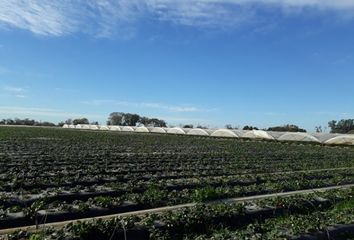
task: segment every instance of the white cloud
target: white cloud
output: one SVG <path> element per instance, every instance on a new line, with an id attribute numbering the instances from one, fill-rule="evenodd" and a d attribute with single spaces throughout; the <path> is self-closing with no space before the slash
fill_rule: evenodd
<path id="1" fill-rule="evenodd" d="M 95 107 L 106 105 L 114 105 L 130 107 L 137 108 L 147 108 L 165 110 L 172 112 L 198 112 L 209 111 L 207 110 L 201 109 L 194 106 L 186 105 L 176 106 L 178 105 L 171 105 L 159 103 L 138 102 L 119 101 L 111 100 L 91 100 L 89 101 L 81 101 L 81 105 L 82 104 L 93 106 L 97 106 Z"/>
<path id="2" fill-rule="evenodd" d="M 37 0 L 0 0 L 0 19 L 4 24 L 31 31 L 36 34 L 45 35 L 50 35 L 59 36 L 70 32 L 74 30 L 76 23 L 73 17 L 75 13 L 68 1 L 58 2 L 60 1 Z"/>
<path id="3" fill-rule="evenodd" d="M 318 115 L 331 116 L 336 116 L 343 117 L 354 116 L 354 114 L 346 112 L 341 112 L 325 111 L 317 111 L 309 113 L 312 114 Z"/>
<path id="4" fill-rule="evenodd" d="M 204 125 L 206 125 L 215 124 L 211 121 L 206 119 L 198 118 L 187 118 L 183 117 L 167 116 L 158 116 L 159 119 L 163 119 L 168 122 L 168 123 L 173 125 L 184 124 L 193 124 L 196 126 L 199 124 Z"/>
<path id="5" fill-rule="evenodd" d="M 21 93 L 25 92 L 25 89 L 20 87 L 16 87 L 6 86 L 8 87 L 4 87 L 4 90 L 9 92 L 16 93 Z"/>
<path id="6" fill-rule="evenodd" d="M 7 27 L 14 27 L 30 31 L 38 35 L 53 36 L 60 36 L 77 32 L 81 32 L 101 37 L 108 37 L 115 33 L 121 37 L 126 38 L 133 36 L 136 30 L 135 22 L 140 20 L 161 21 L 182 25 L 204 28 L 217 28 L 234 27 L 252 21 L 256 16 L 259 9 L 270 6 L 282 9 L 286 11 L 296 9 L 309 8 L 317 11 L 328 10 L 354 13 L 354 0 L 348 0 L 177 0 L 75 0 L 62 0 L 58 1 L 48 0 L 0 0 L 0 26 Z"/>
<path id="7" fill-rule="evenodd" d="M 106 118 L 100 115 L 85 114 L 77 113 L 67 112 L 56 109 L 39 108 L 25 107 L 4 106 L 0 106 L 0 114 L 3 116 L 7 116 L 12 117 L 10 116 L 19 117 L 24 117 L 28 116 L 35 117 L 52 117 L 73 118 L 77 118 L 81 117 L 96 118 L 102 119 Z"/>
<path id="8" fill-rule="evenodd" d="M 19 98 L 24 98 L 28 97 L 24 94 L 28 91 L 26 89 L 19 87 L 7 86 L 2 89 L 7 92 L 12 96 Z"/>
<path id="9" fill-rule="evenodd" d="M 75 89 L 66 88 L 56 87 L 58 88 L 53 89 L 58 92 L 69 93 L 77 93 L 80 91 Z"/>

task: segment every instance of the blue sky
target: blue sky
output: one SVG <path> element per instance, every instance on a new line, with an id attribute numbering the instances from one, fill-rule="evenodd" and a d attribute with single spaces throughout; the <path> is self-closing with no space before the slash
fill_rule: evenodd
<path id="1" fill-rule="evenodd" d="M 255 125 L 261 128 L 290 123 L 298 124 L 312 132 L 317 125 L 326 125 L 330 119 L 354 118 L 354 1 L 304 0 L 179 0 L 100 0 L 57 1 L 45 0 L 0 0 L 0 118 L 26 117 L 56 122 L 82 116 L 104 123 L 109 113 L 115 111 L 132 112 L 147 116 L 162 118 L 172 125 L 191 123 L 217 127 L 230 123 L 236 126 Z"/>

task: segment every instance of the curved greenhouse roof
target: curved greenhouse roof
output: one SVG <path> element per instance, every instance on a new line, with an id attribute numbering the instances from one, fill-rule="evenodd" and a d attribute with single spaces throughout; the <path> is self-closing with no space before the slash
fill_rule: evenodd
<path id="1" fill-rule="evenodd" d="M 98 125 L 90 125 L 90 129 L 94 130 L 98 130 L 99 129 Z"/>
<path id="2" fill-rule="evenodd" d="M 250 130 L 252 131 L 247 131 L 246 133 L 241 136 L 244 138 L 259 139 L 263 139 L 274 140 L 274 138 L 269 134 L 265 131 L 261 130 Z"/>
<path id="3" fill-rule="evenodd" d="M 74 125 L 69 125 L 68 128 L 75 129 L 77 127 Z"/>
<path id="4" fill-rule="evenodd" d="M 192 130 L 192 128 L 182 128 L 182 129 L 186 134 Z"/>
<path id="5" fill-rule="evenodd" d="M 99 126 L 99 129 L 102 130 L 110 130 L 108 126 Z"/>
<path id="6" fill-rule="evenodd" d="M 78 124 L 74 126 L 76 127 L 74 128 L 78 129 L 82 129 L 83 128 L 81 124 Z"/>
<path id="7" fill-rule="evenodd" d="M 179 128 L 175 127 L 177 128 L 169 128 L 167 129 L 167 133 L 172 134 L 184 134 L 186 133 L 182 130 L 184 129 Z"/>
<path id="8" fill-rule="evenodd" d="M 215 129 L 202 129 L 207 132 L 209 136 L 214 132 L 215 132 Z"/>
<path id="9" fill-rule="evenodd" d="M 324 143 L 329 140 L 335 137 L 340 136 L 340 134 L 323 133 L 322 133 L 312 133 L 314 134 L 310 134 L 315 137 L 322 143 Z"/>
<path id="10" fill-rule="evenodd" d="M 109 126 L 109 129 L 112 131 L 121 131 L 120 127 L 119 126 L 115 126 L 111 125 L 113 126 Z"/>
<path id="11" fill-rule="evenodd" d="M 69 125 L 67 124 L 65 124 L 61 127 L 65 128 L 69 128 Z"/>
<path id="12" fill-rule="evenodd" d="M 295 132 L 287 132 L 278 138 L 279 141 L 294 141 L 311 142 L 320 142 L 317 138 L 307 133 Z"/>
<path id="13" fill-rule="evenodd" d="M 135 130 L 135 132 L 149 132 L 148 128 L 147 128 L 144 126 L 140 127 L 137 127 Z"/>
<path id="14" fill-rule="evenodd" d="M 134 132 L 134 129 L 132 127 L 128 126 L 123 126 L 122 128 L 121 126 L 121 131 L 130 132 Z"/>
<path id="15" fill-rule="evenodd" d="M 150 132 L 153 133 L 166 133 L 166 130 L 160 127 L 152 127 L 151 129 L 150 127 Z"/>
<path id="16" fill-rule="evenodd" d="M 238 137 L 244 136 L 243 135 L 248 132 L 247 130 L 234 129 L 230 130 L 230 131 L 234 132 Z"/>
<path id="17" fill-rule="evenodd" d="M 271 131 L 267 131 L 267 133 L 273 137 L 275 139 L 277 139 L 286 133 L 286 132 Z"/>
<path id="18" fill-rule="evenodd" d="M 350 145 L 354 145 L 354 135 L 340 135 L 342 136 L 338 136 L 330 139 L 325 142 L 327 144 L 339 144 Z"/>
<path id="19" fill-rule="evenodd" d="M 211 135 L 211 136 L 216 137 L 227 137 L 238 138 L 238 136 L 233 131 L 226 129 L 221 129 L 214 131 Z"/>
<path id="20" fill-rule="evenodd" d="M 193 129 L 188 132 L 187 135 L 191 135 L 202 136 L 209 136 L 208 132 L 207 132 L 203 129 L 195 128 L 197 129 Z"/>
<path id="21" fill-rule="evenodd" d="M 83 129 L 90 129 L 90 125 L 88 124 L 82 124 L 81 127 Z"/>

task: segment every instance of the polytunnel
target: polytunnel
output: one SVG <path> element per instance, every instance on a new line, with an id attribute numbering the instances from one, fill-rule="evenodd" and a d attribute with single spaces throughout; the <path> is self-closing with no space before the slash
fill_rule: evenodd
<path id="1" fill-rule="evenodd" d="M 211 135 L 211 136 L 216 137 L 225 137 L 238 138 L 238 136 L 233 131 L 226 129 L 221 129 L 214 131 Z"/>
<path id="2" fill-rule="evenodd" d="M 123 126 L 122 128 L 121 126 L 121 131 L 130 132 L 134 132 L 134 129 L 130 126 Z"/>
<path id="3" fill-rule="evenodd" d="M 74 128 L 78 129 L 82 129 L 82 125 L 78 124 L 74 126 L 76 127 Z"/>
<path id="4" fill-rule="evenodd" d="M 329 140 L 335 137 L 340 136 L 340 134 L 323 133 L 322 133 L 312 133 L 314 134 L 310 134 L 315 137 L 322 143 L 324 143 Z"/>
<path id="5" fill-rule="evenodd" d="M 207 132 L 209 136 L 216 130 L 214 129 L 202 129 Z"/>
<path id="6" fill-rule="evenodd" d="M 90 125 L 88 124 L 82 124 L 81 127 L 83 129 L 90 129 Z"/>
<path id="7" fill-rule="evenodd" d="M 99 129 L 102 130 L 107 130 L 105 131 L 109 130 L 109 127 L 107 126 L 99 126 Z"/>
<path id="8" fill-rule="evenodd" d="M 61 127 L 65 128 L 69 128 L 69 125 L 67 124 L 65 124 Z"/>
<path id="9" fill-rule="evenodd" d="M 90 129 L 93 130 L 98 130 L 99 129 L 98 125 L 90 125 Z"/>
<path id="10" fill-rule="evenodd" d="M 69 125 L 68 128 L 75 129 L 77 127 L 74 125 Z"/>
<path id="11" fill-rule="evenodd" d="M 354 145 L 354 135 L 339 135 L 341 136 L 337 136 L 326 141 L 325 144 L 337 144 L 350 145 Z"/>
<path id="12" fill-rule="evenodd" d="M 278 138 L 277 140 L 282 141 L 293 141 L 310 142 L 320 142 L 318 139 L 311 135 L 307 133 L 295 132 L 287 132 Z"/>
<path id="13" fill-rule="evenodd" d="M 120 127 L 118 126 L 109 126 L 109 129 L 112 131 L 121 131 Z"/>
<path id="14" fill-rule="evenodd" d="M 274 138 L 269 134 L 265 131 L 261 130 L 250 130 L 252 131 L 247 131 L 246 133 L 241 136 L 244 138 L 257 139 L 261 139 L 274 140 Z"/>
<path id="15" fill-rule="evenodd" d="M 184 131 L 187 135 L 188 133 L 189 132 L 193 129 L 191 128 L 182 128 L 183 132 Z"/>
<path id="16" fill-rule="evenodd" d="M 140 126 L 142 127 L 137 127 L 135 130 L 135 132 L 141 132 L 142 133 L 143 132 L 148 133 L 149 132 L 148 128 L 144 127 L 146 126 Z"/>
<path id="17" fill-rule="evenodd" d="M 175 127 L 177 128 L 169 128 L 167 129 L 167 133 L 172 134 L 184 134 L 186 133 L 182 130 L 184 129 L 179 128 Z"/>
<path id="18" fill-rule="evenodd" d="M 160 127 L 153 127 L 149 129 L 151 133 L 166 133 L 166 130 Z"/>
<path id="19" fill-rule="evenodd" d="M 233 129 L 231 130 L 229 131 L 231 131 L 237 135 L 239 137 L 241 137 L 248 132 L 247 130 Z"/>
<path id="20" fill-rule="evenodd" d="M 196 128 L 197 129 L 193 129 L 188 132 L 187 135 L 203 136 L 209 136 L 208 131 L 207 133 L 204 129 Z"/>
<path id="21" fill-rule="evenodd" d="M 270 131 L 268 131 L 266 132 L 274 138 L 274 139 L 278 140 L 278 138 L 279 138 L 287 132 Z"/>

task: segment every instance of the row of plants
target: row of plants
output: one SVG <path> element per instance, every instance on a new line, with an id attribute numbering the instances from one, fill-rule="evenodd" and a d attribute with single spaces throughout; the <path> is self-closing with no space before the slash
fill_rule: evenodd
<path id="1" fill-rule="evenodd" d="M 331 207 L 331 209 L 327 211 L 320 211 L 318 210 L 310 213 L 302 214 L 287 215 L 276 218 L 273 218 L 247 225 L 247 226 L 240 229 L 224 228 L 217 229 L 208 235 L 194 236 L 185 237 L 185 239 L 205 240 L 228 239 L 299 239 L 339 239 L 354 239 L 354 225 L 351 225 L 348 229 L 342 228 L 342 232 L 334 231 L 338 225 L 347 225 L 354 224 L 354 199 L 350 198 L 340 202 Z"/>
<path id="2" fill-rule="evenodd" d="M 48 194 L 59 194 L 60 190 L 75 193 L 81 191 L 89 192 L 104 189 L 107 191 L 114 189 L 123 192 L 135 190 L 139 192 L 153 184 L 162 189 L 175 190 L 187 188 L 197 188 L 203 186 L 211 186 L 215 187 L 227 185 L 237 186 L 257 184 L 268 182 L 274 182 L 294 180 L 305 181 L 313 179 L 323 180 L 330 179 L 337 179 L 341 177 L 346 177 L 346 181 L 354 177 L 353 169 L 332 169 L 334 170 L 317 171 L 291 172 L 267 174 L 252 174 L 224 176 L 205 176 L 177 178 L 141 177 L 143 176 L 129 179 L 129 175 L 124 178 L 108 178 L 108 176 L 95 176 L 98 178 L 86 181 L 82 178 L 76 177 L 75 181 L 63 180 L 55 182 L 47 182 L 44 180 L 40 182 L 29 180 L 25 181 L 22 179 L 15 178 L 11 181 L 0 181 L 0 192 L 11 192 L 17 195 L 20 191 L 23 198 L 27 197 L 23 195 L 37 194 L 39 193 Z"/>
<path id="3" fill-rule="evenodd" d="M 267 182 L 241 186 L 235 186 L 225 185 L 217 187 L 207 186 L 208 187 L 191 188 L 169 191 L 165 189 L 161 189 L 157 186 L 153 185 L 146 190 L 141 192 L 130 192 L 114 197 L 109 195 L 103 196 L 97 196 L 93 198 L 89 198 L 90 195 L 75 195 L 70 197 L 66 196 L 69 201 L 64 201 L 59 198 L 40 198 L 34 201 L 27 201 L 26 204 L 12 199 L 3 199 L 1 204 L 3 205 L 2 209 L 3 213 L 1 217 L 4 228 L 8 226 L 15 225 L 15 220 L 17 221 L 16 226 L 27 225 L 33 224 L 33 219 L 29 219 L 26 213 L 32 206 L 38 202 L 42 202 L 40 215 L 44 217 L 48 217 L 48 221 L 70 220 L 71 219 L 113 214 L 123 212 L 178 204 L 190 202 L 202 202 L 226 198 L 238 197 L 297 190 L 335 185 L 339 182 L 344 184 L 353 182 L 352 178 L 337 178 L 331 179 L 316 179 L 306 180 L 288 179 L 288 181 L 281 181 Z M 104 199 L 105 205 L 97 205 L 97 203 L 103 202 Z M 96 201 L 100 199 L 103 201 Z"/>
<path id="4" fill-rule="evenodd" d="M 143 216 L 135 216 L 123 218 L 117 218 L 104 221 L 100 220 L 70 224 L 60 229 L 45 228 L 34 233 L 20 231 L 7 236 L 9 240 L 27 239 L 124 239 L 124 235 L 135 236 L 140 234 L 141 238 L 135 239 L 200 239 L 289 239 L 298 237 L 306 233 L 313 234 L 317 232 L 326 230 L 329 226 L 339 224 L 351 224 L 354 220 L 354 188 L 341 190 L 279 198 L 272 198 L 241 203 L 217 204 L 199 204 L 193 207 L 170 211 L 158 214 L 150 214 Z M 331 238 L 335 240 L 344 238 Z"/>

